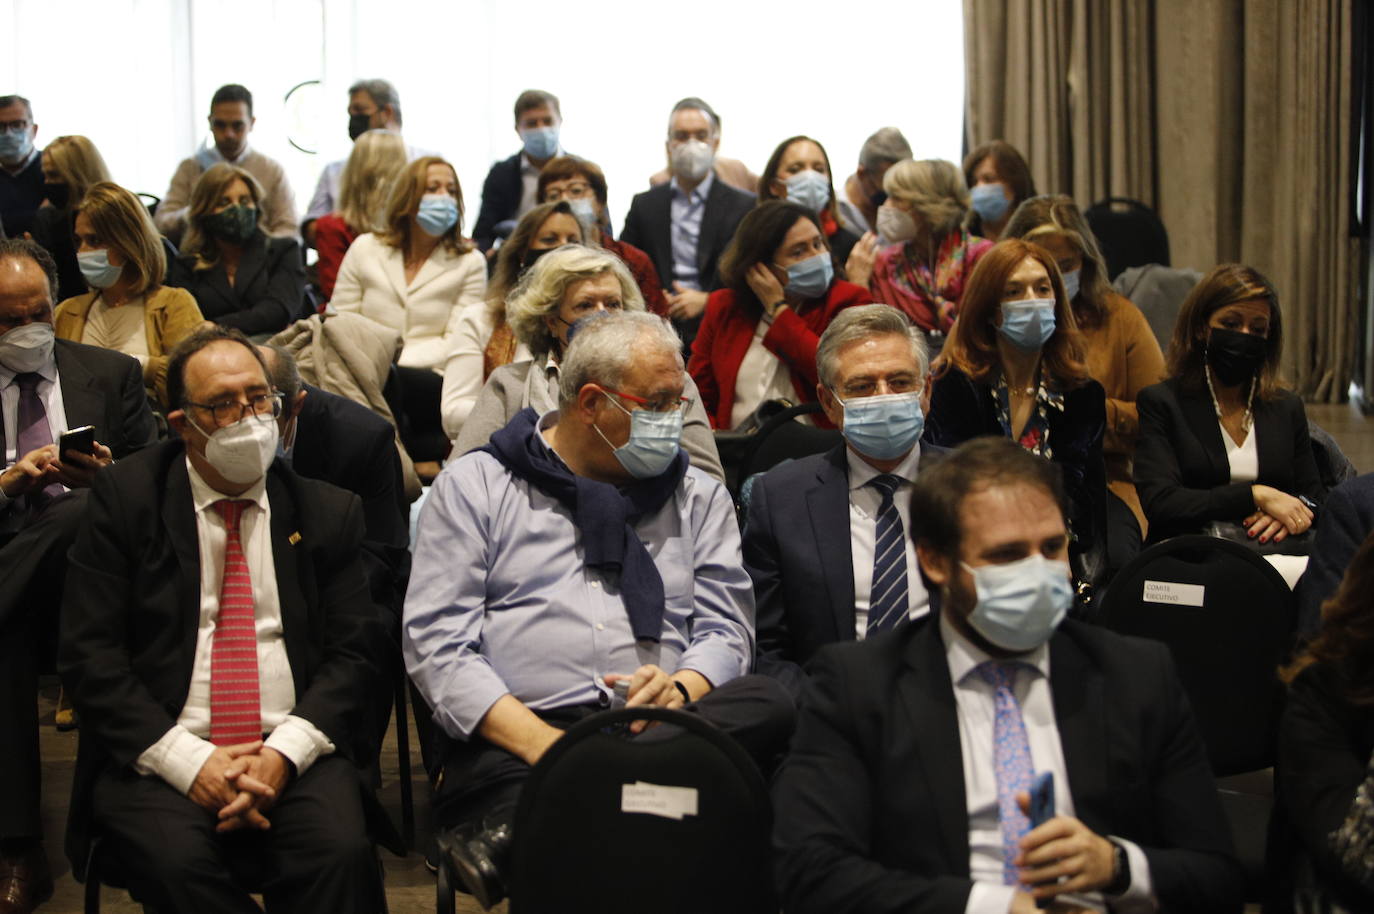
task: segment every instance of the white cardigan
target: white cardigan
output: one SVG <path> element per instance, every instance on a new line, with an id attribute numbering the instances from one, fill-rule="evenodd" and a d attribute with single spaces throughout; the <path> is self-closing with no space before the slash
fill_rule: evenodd
<path id="1" fill-rule="evenodd" d="M 456 440 L 463 424 L 472 410 L 484 384 L 483 371 L 486 347 L 494 329 L 487 302 L 483 301 L 464 308 L 455 331 L 450 338 L 452 346 L 443 372 L 444 378 L 441 399 L 441 418 L 443 427 L 450 440 Z M 524 343 L 518 341 L 512 361 L 517 362 L 532 359 L 532 354 Z"/>
<path id="2" fill-rule="evenodd" d="M 403 252 L 382 242 L 375 234 L 365 233 L 352 242 L 341 264 L 331 304 L 339 311 L 359 313 L 402 334 L 403 346 L 398 365 L 442 372 L 452 344 L 451 337 L 466 306 L 482 303 L 486 284 L 486 261 L 478 250 L 456 255 L 441 245 L 434 250 L 408 287 L 405 282 Z"/>

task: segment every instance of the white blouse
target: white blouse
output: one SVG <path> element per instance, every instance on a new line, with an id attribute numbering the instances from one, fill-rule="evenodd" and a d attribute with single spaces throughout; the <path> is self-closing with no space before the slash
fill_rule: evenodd
<path id="1" fill-rule="evenodd" d="M 1249 432 L 1241 444 L 1236 443 L 1218 419 L 1230 469 L 1230 482 L 1254 482 L 1258 475 L 1258 464 L 1256 440 L 1257 428 L 1252 422 Z"/>

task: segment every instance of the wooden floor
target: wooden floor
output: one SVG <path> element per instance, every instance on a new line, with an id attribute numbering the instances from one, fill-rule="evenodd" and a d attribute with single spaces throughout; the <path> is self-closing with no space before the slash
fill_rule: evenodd
<path id="1" fill-rule="evenodd" d="M 77 742 L 77 733 L 58 733 L 51 725 L 57 689 L 55 682 L 45 686 L 40 697 L 42 727 L 41 746 L 44 761 L 43 810 L 47 849 L 58 877 L 55 897 L 39 910 L 53 914 L 75 914 L 82 911 L 82 887 L 75 882 L 62 852 L 62 838 Z M 384 853 L 387 891 L 391 914 L 417 914 L 434 911 L 434 878 L 424 866 L 421 854 L 414 851 L 402 860 Z M 1309 418 L 1332 434 L 1360 473 L 1374 471 L 1374 419 L 1365 417 L 1351 406 L 1308 406 Z M 394 725 L 383 752 L 383 802 L 397 822 L 401 821 Z M 412 745 L 412 757 L 418 775 L 414 779 L 419 834 L 423 843 L 428 833 L 427 784 L 419 769 L 419 749 Z M 102 897 L 102 910 L 114 914 L 142 911 L 122 892 L 105 888 Z M 457 907 L 459 912 L 476 912 L 480 910 L 469 898 L 460 894 Z"/>

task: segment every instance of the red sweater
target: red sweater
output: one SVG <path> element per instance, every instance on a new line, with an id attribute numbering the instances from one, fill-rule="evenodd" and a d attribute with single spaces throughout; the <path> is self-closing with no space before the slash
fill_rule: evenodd
<path id="1" fill-rule="evenodd" d="M 710 294 L 704 317 L 694 342 L 688 369 L 701 394 L 703 405 L 715 429 L 728 429 L 731 424 L 737 374 L 753 338 L 758 318 L 737 305 L 735 291 L 723 289 Z M 789 306 L 779 312 L 763 339 L 763 345 L 789 368 L 798 403 L 817 402 L 816 352 L 820 335 L 842 308 L 873 302 L 872 293 L 860 286 L 839 279 L 833 283 L 825 299 L 809 303 L 796 310 Z M 818 426 L 832 427 L 822 414 L 814 416 Z"/>
<path id="2" fill-rule="evenodd" d="M 337 212 L 332 212 L 319 218 L 315 222 L 318 276 L 321 290 L 326 300 L 331 299 L 339 268 L 348 249 L 359 233 L 352 230 Z"/>

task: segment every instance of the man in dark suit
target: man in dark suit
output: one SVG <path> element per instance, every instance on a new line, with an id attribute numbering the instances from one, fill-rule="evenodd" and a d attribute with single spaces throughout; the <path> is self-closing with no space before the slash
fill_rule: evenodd
<path id="1" fill-rule="evenodd" d="M 257 910 L 234 876 L 247 871 L 273 911 L 377 911 L 381 898 L 380 876 L 366 826 L 376 810 L 351 759 L 371 697 L 381 685 L 376 674 L 381 627 L 361 570 L 362 509 L 355 495 L 298 475 L 274 459 L 280 403 L 257 351 L 239 331 L 215 327 L 194 334 L 176 348 L 168 369 L 169 421 L 182 438 L 146 450 L 102 473 L 91 493 L 86 521 L 70 554 L 71 580 L 64 603 L 58 669 L 83 722 L 66 847 L 76 873 L 82 877 L 92 828 L 104 836 L 102 857 L 126 880 L 133 897 L 158 909 L 208 912 Z"/>
<path id="2" fill-rule="evenodd" d="M 842 310 L 822 335 L 817 348 L 818 394 L 824 414 L 845 434 L 846 442 L 828 452 L 780 464 L 754 482 L 742 544 L 745 566 L 754 581 L 758 648 L 757 672 L 777 678 L 799 699 L 806 679 L 802 667 L 822 645 L 864 638 L 925 614 L 931 602 L 919 574 L 914 543 L 903 533 L 903 521 L 916 477 L 945 451 L 919 442 L 929 400 L 928 359 L 923 336 L 899 310 L 877 303 Z"/>
<path id="3" fill-rule="evenodd" d="M 721 287 L 718 262 L 745 214 L 755 205 L 754 195 L 734 189 L 715 177 L 712 166 L 720 140 L 720 120 L 712 108 L 699 98 L 686 98 L 675 104 L 670 118 L 666 147 L 672 180 L 633 197 L 620 240 L 646 252 L 655 265 L 669 304 L 670 315 L 688 350 L 699 326 L 709 292 Z"/>
<path id="4" fill-rule="evenodd" d="M 0 692 L 0 809 L 0 912 L 29 911 L 51 893 L 51 879 L 40 839 L 40 767 L 36 694 L 39 665 L 50 656 L 65 574 L 65 556 L 82 519 L 88 487 L 103 467 L 151 442 L 156 435 L 137 360 L 115 352 L 54 339 L 52 321 L 57 272 L 50 254 L 30 240 L 0 240 L 0 440 L 7 468 L 0 475 Z M 93 425 L 96 443 L 92 455 L 72 451 L 59 455 L 56 442 L 63 430 Z"/>
<path id="5" fill-rule="evenodd" d="M 492 165 L 483 186 L 481 205 L 473 231 L 473 239 L 481 250 L 492 256 L 494 241 L 508 237 L 518 220 L 537 203 L 537 185 L 540 171 L 549 160 L 564 153 L 560 145 L 561 112 L 558 98 L 551 93 L 531 89 L 520 93 L 514 107 L 515 129 L 522 142 L 522 151 Z"/>
<path id="6" fill-rule="evenodd" d="M 774 786 L 776 868 L 784 908 L 790 912 L 1035 912 L 1037 899 L 1055 901 L 1049 910 L 1240 912 L 1243 884 L 1207 758 L 1165 646 L 1119 636 L 1063 617 L 1072 600 L 1062 484 L 1055 466 L 999 436 L 969 441 L 920 476 L 912 502 L 911 519 L 922 568 L 942 596 L 940 613 L 882 636 L 826 648 L 815 658 L 792 747 Z M 1041 825 L 1028 822 L 1030 784 L 1045 771 L 1053 774 L 1054 794 Z"/>
<path id="7" fill-rule="evenodd" d="M 1314 519 L 1315 538 L 1307 567 L 1296 588 L 1299 607 L 1298 628 L 1300 633 L 1307 635 L 1315 634 L 1321 625 L 1321 604 L 1334 595 L 1352 559 L 1365 539 L 1374 529 L 1374 474 L 1365 474 L 1348 480 L 1329 491 Z"/>

